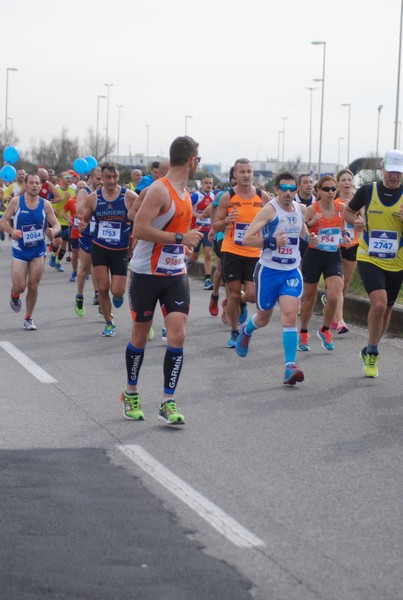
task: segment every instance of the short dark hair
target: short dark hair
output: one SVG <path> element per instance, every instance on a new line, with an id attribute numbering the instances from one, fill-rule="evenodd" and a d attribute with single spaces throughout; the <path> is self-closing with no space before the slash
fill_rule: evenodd
<path id="1" fill-rule="evenodd" d="M 349 169 L 347 168 L 343 168 L 345 169 L 341 169 L 336 175 L 336 181 L 338 182 L 340 179 L 344 174 L 348 174 L 352 177 L 354 177 L 354 176 L 353 172 Z"/>
<path id="2" fill-rule="evenodd" d="M 158 161 L 152 161 L 150 166 L 150 170 L 153 169 L 159 169 L 160 165 L 160 162 Z"/>
<path id="3" fill-rule="evenodd" d="M 234 164 L 234 171 L 238 164 L 252 164 L 250 160 L 246 158 L 240 158 L 236 160 Z"/>
<path id="4" fill-rule="evenodd" d="M 311 177 L 313 176 L 309 173 L 303 173 L 299 175 L 298 178 L 297 182 L 299 186 L 301 184 L 302 178 L 307 177 L 313 178 Z"/>
<path id="5" fill-rule="evenodd" d="M 277 187 L 282 179 L 288 181 L 286 180 L 291 180 L 296 181 L 296 177 L 292 173 L 288 171 L 284 171 L 277 174 L 275 178 L 275 183 L 273 184 Z"/>
<path id="6" fill-rule="evenodd" d="M 192 138 L 188 136 L 180 136 L 175 139 L 172 143 L 169 150 L 170 164 L 173 166 L 181 166 L 185 165 L 189 158 L 197 156 L 199 144 Z"/>
<path id="7" fill-rule="evenodd" d="M 234 174 L 235 168 L 233 165 L 230 169 L 229 174 L 229 181 L 231 182 L 232 179 L 235 179 Z"/>
<path id="8" fill-rule="evenodd" d="M 114 165 L 111 163 L 103 163 L 101 166 L 101 170 L 102 174 L 105 170 L 113 171 L 117 173 L 118 173 L 118 168 Z"/>

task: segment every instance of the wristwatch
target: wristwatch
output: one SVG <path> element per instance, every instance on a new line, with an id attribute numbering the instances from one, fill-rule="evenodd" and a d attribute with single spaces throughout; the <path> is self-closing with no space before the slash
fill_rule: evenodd
<path id="1" fill-rule="evenodd" d="M 184 235 L 181 233 L 176 233 L 175 236 L 175 243 L 178 244 L 182 244 L 183 242 Z"/>

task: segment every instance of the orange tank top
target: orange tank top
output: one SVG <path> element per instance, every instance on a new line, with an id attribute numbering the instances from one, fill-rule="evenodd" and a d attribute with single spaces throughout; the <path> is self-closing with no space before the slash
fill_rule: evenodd
<path id="1" fill-rule="evenodd" d="M 263 205 L 262 199 L 255 193 L 250 199 L 241 198 L 235 193 L 231 198 L 227 214 L 234 208 L 237 208 L 240 216 L 237 222 L 233 223 L 226 229 L 221 251 L 235 254 L 251 258 L 260 257 L 261 253 L 261 248 L 256 248 L 242 245 L 242 240 L 248 226 L 252 221 L 258 212 L 262 209 Z"/>
<path id="2" fill-rule="evenodd" d="M 318 235 L 319 231 L 324 229 L 333 228 L 339 228 L 341 232 L 344 228 L 345 221 L 343 215 L 343 209 L 344 203 L 336 198 L 334 204 L 334 215 L 331 217 L 326 217 L 322 214 L 320 220 L 311 227 L 309 227 L 309 231 Z M 316 213 L 321 213 L 320 201 L 319 201 L 312 204 Z M 317 249 L 316 247 L 310 245 L 311 248 Z"/>

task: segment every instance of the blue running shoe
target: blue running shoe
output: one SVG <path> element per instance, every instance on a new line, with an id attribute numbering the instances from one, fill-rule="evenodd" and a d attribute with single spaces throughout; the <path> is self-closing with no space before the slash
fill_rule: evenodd
<path id="1" fill-rule="evenodd" d="M 107 337 L 111 337 L 115 336 L 116 328 L 115 324 L 112 322 L 105 322 L 105 327 L 103 331 L 102 332 L 102 336 Z"/>
<path id="2" fill-rule="evenodd" d="M 304 379 L 304 375 L 302 371 L 294 364 L 291 364 L 287 366 L 286 367 L 283 384 L 288 385 L 294 385 L 298 382 L 302 382 Z"/>
<path id="3" fill-rule="evenodd" d="M 244 324 L 248 316 L 248 311 L 246 303 L 245 305 L 240 305 L 240 309 L 239 324 Z"/>
<path id="4" fill-rule="evenodd" d="M 56 266 L 56 257 L 55 255 L 51 255 L 49 261 L 49 266 L 53 268 L 54 267 Z"/>
<path id="5" fill-rule="evenodd" d="M 236 343 L 236 346 L 235 346 L 237 354 L 241 357 L 245 357 L 247 355 L 251 338 L 251 336 L 246 334 L 245 331 L 245 325 L 243 325 L 240 330 Z"/>
<path id="6" fill-rule="evenodd" d="M 318 330 L 317 333 L 317 337 L 321 340 L 322 344 L 322 347 L 327 350 L 330 351 L 334 350 L 334 344 L 332 340 L 332 335 L 329 329 L 323 332 L 324 331 Z"/>
<path id="7" fill-rule="evenodd" d="M 116 308 L 120 308 L 122 305 L 124 301 L 124 296 L 119 297 L 121 298 L 117 298 L 113 296 L 112 297 L 112 302 L 115 307 Z"/>
<path id="8" fill-rule="evenodd" d="M 238 336 L 238 332 L 237 331 L 233 331 L 232 330 L 231 335 L 227 343 L 227 348 L 235 348 Z"/>
<path id="9" fill-rule="evenodd" d="M 64 270 L 61 264 L 62 263 L 56 262 L 55 267 L 58 272 L 64 272 Z"/>

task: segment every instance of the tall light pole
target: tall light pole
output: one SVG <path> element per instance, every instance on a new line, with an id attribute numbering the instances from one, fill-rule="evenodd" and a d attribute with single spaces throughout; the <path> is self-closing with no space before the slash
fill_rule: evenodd
<path id="1" fill-rule="evenodd" d="M 347 145 L 347 167 L 349 166 L 350 162 L 350 124 L 351 108 L 351 104 L 349 103 L 342 103 L 341 106 L 344 107 L 348 107 L 348 126 Z"/>
<path id="2" fill-rule="evenodd" d="M 320 126 L 319 145 L 318 168 L 318 178 L 320 178 L 321 169 L 322 149 L 323 127 L 323 121 L 324 99 L 325 75 L 325 70 L 326 48 L 326 41 L 312 41 L 311 43 L 314 45 L 323 45 L 323 57 L 322 80 L 322 86 L 321 103 Z"/>
<path id="3" fill-rule="evenodd" d="M 187 136 L 187 121 L 188 119 L 192 119 L 192 116 L 190 115 L 185 115 L 185 136 Z"/>
<path id="4" fill-rule="evenodd" d="M 286 121 L 288 117 L 281 117 L 281 118 L 283 122 L 283 131 L 282 129 L 283 135 L 282 153 L 282 165 L 284 165 L 284 155 L 285 137 L 285 121 Z"/>
<path id="5" fill-rule="evenodd" d="M 116 160 L 117 166 L 119 163 L 119 155 L 120 135 L 120 111 L 123 106 L 124 105 L 116 105 L 116 107 L 118 110 L 117 130 L 117 143 L 116 156 Z"/>
<path id="6" fill-rule="evenodd" d="M 6 70 L 6 79 L 5 100 L 5 125 L 4 142 L 4 146 L 7 147 L 7 139 L 8 119 L 8 80 L 9 72 L 12 71 L 16 72 L 18 70 L 17 68 L 13 68 L 7 67 Z"/>
<path id="7" fill-rule="evenodd" d="M 309 173 L 311 170 L 311 160 L 312 140 L 312 112 L 313 100 L 312 102 L 313 92 L 318 88 L 314 87 L 306 87 L 308 88 L 306 89 L 310 91 L 310 110 L 309 131 L 309 161 L 308 159 L 309 165 Z"/>
<path id="8" fill-rule="evenodd" d="M 107 99 L 106 120 L 106 135 L 105 152 L 107 155 L 108 147 L 108 141 L 109 121 L 109 107 L 110 89 L 113 85 L 113 83 L 108 84 L 108 83 L 103 84 L 107 87 Z"/>
<path id="9" fill-rule="evenodd" d="M 278 155 L 277 153 L 278 161 L 278 168 L 279 170 L 280 162 L 280 137 L 283 132 L 284 131 L 280 130 L 278 132 Z"/>
<path id="10" fill-rule="evenodd" d="M 400 82 L 401 58 L 402 35 L 403 13 L 403 0 L 401 2 L 400 26 L 399 37 L 398 63 L 397 83 L 396 100 L 395 117 L 394 140 L 394 148 L 397 148 L 398 133 L 399 111 L 399 104 Z"/>
<path id="11" fill-rule="evenodd" d="M 337 173 L 340 169 L 340 142 L 344 140 L 344 137 L 339 137 L 338 140 L 338 156 L 337 169 Z"/>
<path id="12" fill-rule="evenodd" d="M 96 124 L 96 128 L 95 149 L 95 157 L 98 161 L 98 153 L 99 133 L 99 100 L 102 99 L 106 99 L 106 95 L 98 95 L 97 98 L 97 103 Z"/>
<path id="13" fill-rule="evenodd" d="M 146 124 L 147 135 L 146 142 L 146 153 L 147 169 L 148 171 L 149 163 L 149 126 L 150 125 Z"/>
<path id="14" fill-rule="evenodd" d="M 377 129 L 376 146 L 376 158 L 378 158 L 379 139 L 380 121 L 380 114 L 383 107 L 383 105 L 379 105 L 377 109 L 378 111 Z"/>

